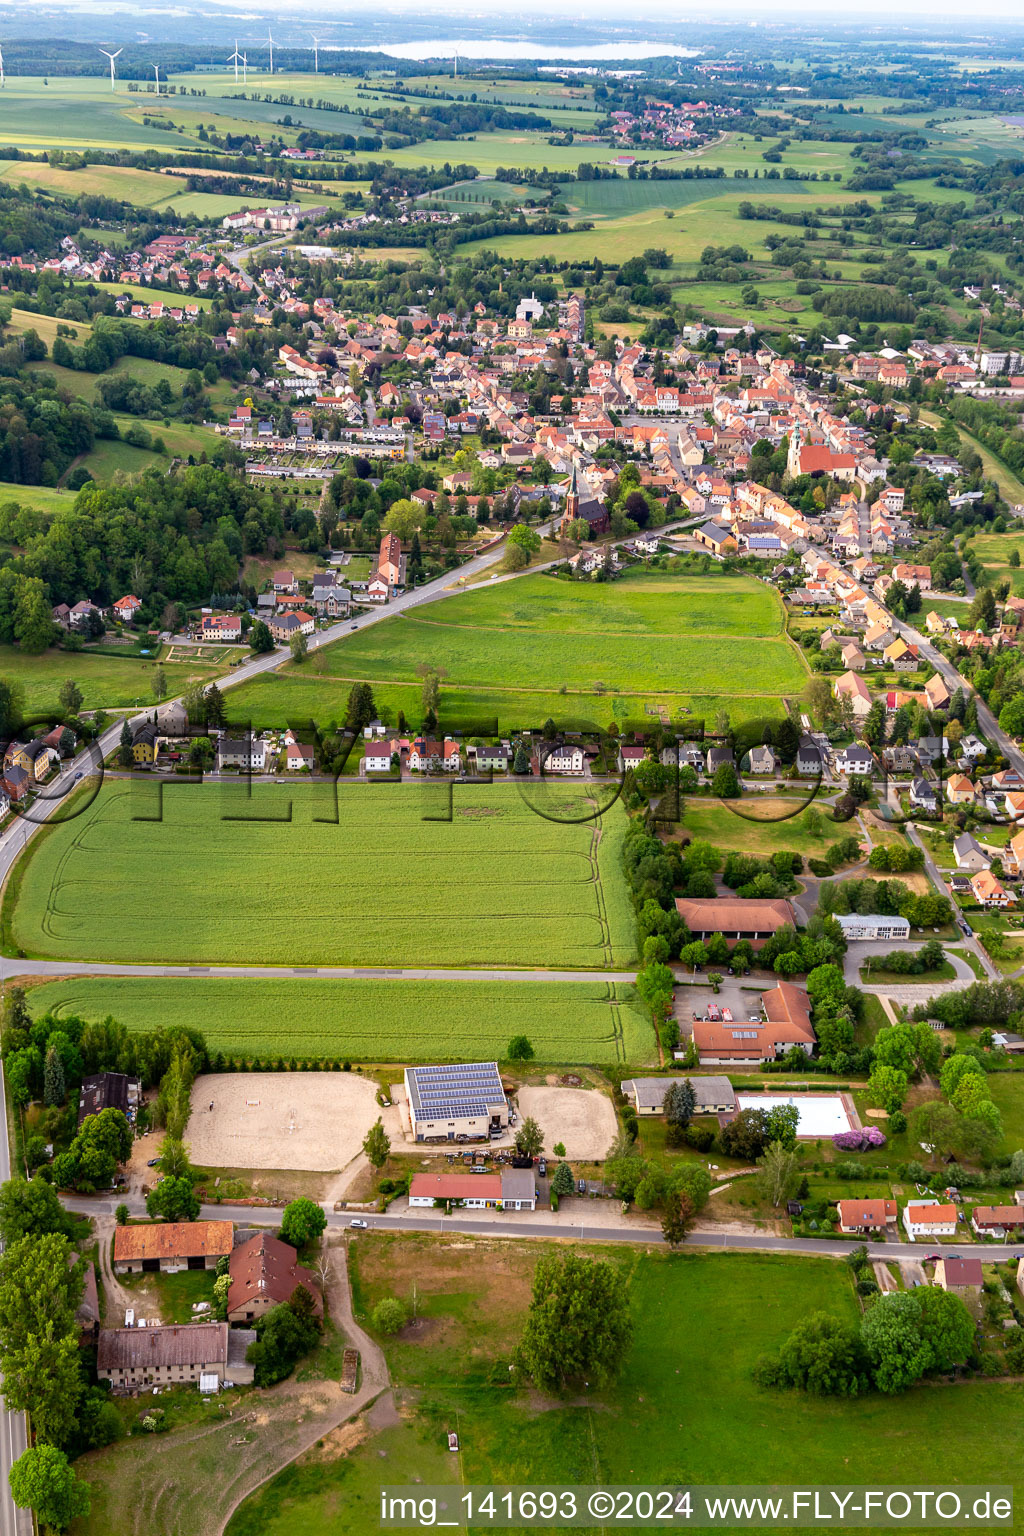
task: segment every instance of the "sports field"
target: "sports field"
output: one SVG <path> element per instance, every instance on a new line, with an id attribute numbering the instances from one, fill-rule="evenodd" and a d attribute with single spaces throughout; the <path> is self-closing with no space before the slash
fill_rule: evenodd
<path id="1" fill-rule="evenodd" d="M 620 870 L 620 848 L 627 818 L 617 807 L 596 822 L 548 819 L 586 815 L 594 809 L 579 786 L 557 786 L 543 816 L 532 812 L 513 786 L 457 787 L 450 822 L 445 785 L 343 786 L 336 795 L 328 784 L 254 785 L 249 799 L 244 784 L 170 785 L 161 798 L 154 783 L 112 780 L 76 816 L 86 797 L 69 803 L 70 816 L 31 842 L 24 872 L 9 885 L 4 910 L 12 943 L 30 955 L 136 962 L 281 964 L 614 967 L 632 959 L 633 922 Z"/>
<path id="2" fill-rule="evenodd" d="M 187 1020 L 204 1034 L 210 1049 L 233 1057 L 406 1062 L 504 1057 L 512 1033 L 527 1032 L 539 1061 L 571 1065 L 621 1063 L 637 1066 L 658 1059 L 652 1027 L 628 984 L 531 981 L 520 982 L 348 979 L 229 980 L 213 978 L 94 978 L 56 981 L 30 990 L 28 999 L 36 1016 L 49 1010 L 94 1020 L 112 1015 L 130 1029 L 140 1031 Z"/>
<path id="3" fill-rule="evenodd" d="M 725 575 L 691 576 L 639 573 L 609 584 L 567 583 L 539 575 L 444 598 L 383 622 L 316 652 L 299 667 L 286 666 L 278 676 L 243 685 L 232 697 L 232 708 L 261 721 L 290 709 L 324 720 L 340 715 L 352 680 L 371 680 L 378 700 L 419 719 L 418 665 L 425 662 L 444 669 L 441 712 L 447 725 L 496 716 L 500 729 L 553 717 L 557 721 L 626 719 L 660 706 L 670 715 L 684 708 L 700 714 L 727 707 L 737 720 L 777 708 L 782 695 L 801 693 L 807 679 L 802 657 L 784 636 L 782 607 L 772 590 L 750 577 Z"/>

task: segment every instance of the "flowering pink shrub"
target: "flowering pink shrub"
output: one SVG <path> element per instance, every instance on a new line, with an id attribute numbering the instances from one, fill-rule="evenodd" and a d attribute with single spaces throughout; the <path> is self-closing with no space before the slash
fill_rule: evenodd
<path id="1" fill-rule="evenodd" d="M 832 1138 L 834 1147 L 840 1150 L 849 1151 L 859 1151 L 883 1147 L 886 1143 L 887 1137 L 876 1127 L 870 1127 L 836 1134 Z"/>

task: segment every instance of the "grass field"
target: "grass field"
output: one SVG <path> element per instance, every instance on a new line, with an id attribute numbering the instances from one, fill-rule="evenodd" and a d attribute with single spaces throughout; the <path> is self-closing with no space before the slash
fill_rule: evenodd
<path id="1" fill-rule="evenodd" d="M 628 985 L 602 982 L 522 982 L 370 980 L 269 980 L 80 978 L 32 988 L 28 996 L 37 1015 L 50 1009 L 92 1020 L 113 1015 L 132 1031 L 186 1021 L 202 1031 L 211 1049 L 228 1054 L 407 1062 L 504 1057 L 514 1022 L 527 1030 L 539 1061 L 571 1065 L 621 1063 L 634 1066 L 658 1060 L 653 1030 Z"/>
<path id="2" fill-rule="evenodd" d="M 13 501 L 24 507 L 31 507 L 48 514 L 73 505 L 76 493 L 61 489 L 38 486 L 29 486 L 16 483 L 0 481 L 0 505 Z"/>
<path id="3" fill-rule="evenodd" d="M 564 583 L 540 575 L 457 594 L 382 622 L 313 654 L 299 667 L 288 665 L 278 675 L 241 686 L 231 706 L 259 721 L 279 720 L 289 711 L 323 720 L 341 716 L 352 679 L 371 680 L 378 700 L 418 720 L 421 694 L 415 668 L 424 661 L 445 669 L 441 713 L 449 729 L 496 717 L 500 729 L 552 719 L 602 721 L 642 717 L 646 708 L 663 707 L 669 716 L 683 709 L 711 717 L 723 706 L 738 720 L 776 710 L 781 695 L 802 692 L 806 678 L 802 657 L 782 634 L 783 614 L 774 592 L 744 576 L 673 577 L 647 572 L 606 584 Z"/>
<path id="4" fill-rule="evenodd" d="M 85 709 L 140 705 L 147 706 L 153 704 L 152 683 L 157 661 L 130 656 L 100 655 L 84 652 L 67 652 L 51 649 L 39 656 L 27 655 L 14 646 L 0 646 L 0 677 L 15 678 L 24 687 L 26 712 L 58 710 L 60 686 L 65 679 L 72 678 L 82 690 Z M 205 680 L 220 674 L 224 667 L 190 664 L 164 664 L 170 697 L 180 693 L 191 679 Z"/>
<path id="5" fill-rule="evenodd" d="M 766 856 L 781 850 L 799 850 L 807 856 L 820 855 L 839 834 L 825 813 L 816 807 L 809 812 L 824 817 L 824 825 L 817 835 L 813 834 L 808 825 L 810 785 L 804 796 L 765 796 L 763 800 L 720 801 L 686 797 L 682 824 L 694 839 L 709 841 L 720 847 Z"/>
<path id="6" fill-rule="evenodd" d="M 284 964 L 614 967 L 632 959 L 634 925 L 618 862 L 627 818 L 616 808 L 596 822 L 571 823 L 532 813 L 513 786 L 459 787 L 449 821 L 447 785 L 351 786 L 335 795 L 331 785 L 254 785 L 250 800 L 243 785 L 167 788 L 160 817 L 158 785 L 139 780 L 107 782 L 92 801 L 70 802 L 68 818 L 32 841 L 23 877 L 9 885 L 4 908 L 16 948 L 62 958 L 144 961 Z M 592 810 L 578 787 L 554 786 L 545 808 L 549 816 L 574 817 Z M 126 872 L 135 870 L 141 885 L 127 898 Z"/>
<path id="7" fill-rule="evenodd" d="M 365 1536 L 376 1527 L 380 1484 L 416 1462 L 416 1452 L 442 1443 L 446 1428 L 458 1428 L 461 1454 L 450 1460 L 447 1479 L 457 1484 L 600 1485 L 828 1484 L 840 1466 L 847 1481 L 877 1486 L 891 1476 L 893 1446 L 911 1448 L 917 1477 L 1007 1481 L 1007 1445 L 996 1444 L 989 1426 L 1006 1414 L 1017 1388 L 996 1381 L 919 1388 L 895 1398 L 876 1395 L 849 1400 L 769 1393 L 755 1386 L 750 1374 L 755 1359 L 779 1345 L 801 1318 L 820 1309 L 854 1322 L 859 1310 L 844 1266 L 825 1260 L 742 1255 L 669 1256 L 586 1249 L 616 1265 L 630 1294 L 635 1334 L 622 1376 L 611 1390 L 582 1394 L 568 1403 L 497 1386 L 520 1331 L 539 1245 L 453 1242 L 372 1234 L 352 1245 L 355 1304 L 365 1317 L 383 1295 L 416 1296 L 421 1325 L 385 1345 L 408 1421 L 382 1436 L 369 1435 L 344 1458 L 305 1457 L 242 1506 L 228 1527 L 228 1536 L 326 1536 L 342 1528 Z M 954 1474 L 942 1439 L 952 1411 L 957 1414 L 958 1459 Z M 1009 1430 L 1014 1450 L 1024 1442 L 1020 1425 Z"/>

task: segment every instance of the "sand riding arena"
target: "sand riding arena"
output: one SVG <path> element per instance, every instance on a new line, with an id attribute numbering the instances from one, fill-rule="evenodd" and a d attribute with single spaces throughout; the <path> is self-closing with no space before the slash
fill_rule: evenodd
<path id="1" fill-rule="evenodd" d="M 368 1128 L 381 1116 L 388 1133 L 397 1140 L 400 1134 L 395 1109 L 381 1109 L 376 1102 L 376 1085 L 353 1073 L 318 1072 L 206 1074 L 197 1079 L 192 1092 L 192 1110 L 187 1132 L 192 1163 L 204 1167 L 323 1171 L 342 1170 L 359 1151 Z"/>

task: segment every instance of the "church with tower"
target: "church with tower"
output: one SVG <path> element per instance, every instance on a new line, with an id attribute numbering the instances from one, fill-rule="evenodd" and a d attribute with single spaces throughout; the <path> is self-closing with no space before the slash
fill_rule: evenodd
<path id="1" fill-rule="evenodd" d="M 580 498 L 578 471 L 574 463 L 566 494 L 565 503 L 560 525 L 560 531 L 566 533 L 573 522 L 583 519 L 589 526 L 589 537 L 594 538 L 608 530 L 610 521 L 608 512 L 604 502 L 592 497 Z"/>

